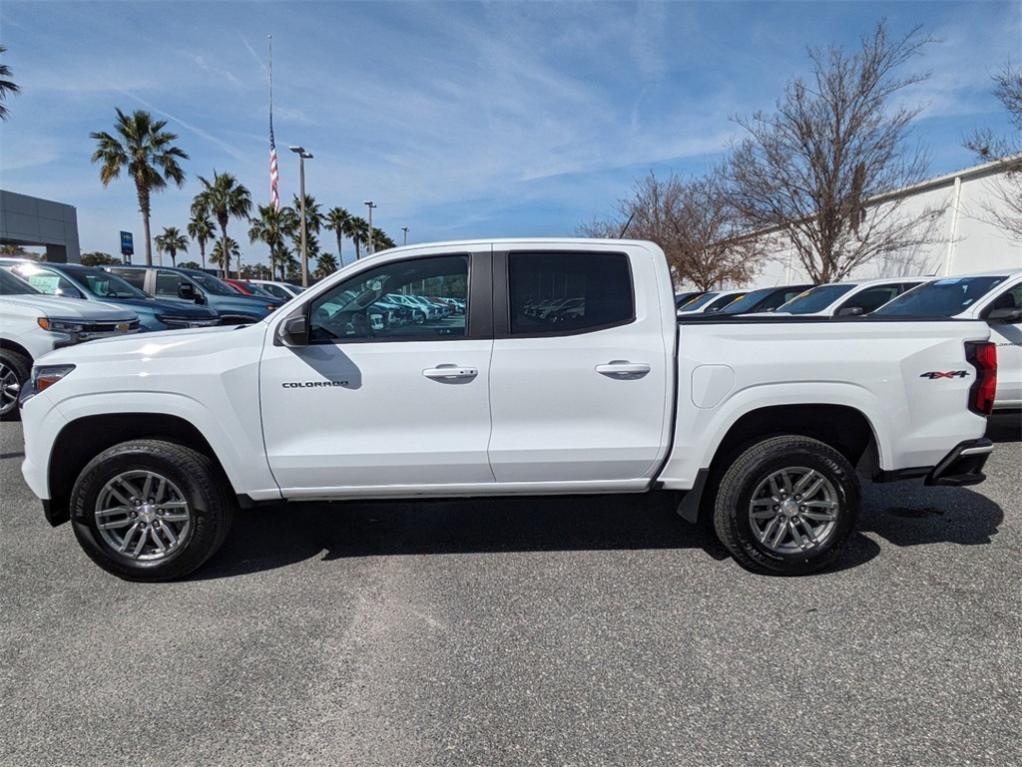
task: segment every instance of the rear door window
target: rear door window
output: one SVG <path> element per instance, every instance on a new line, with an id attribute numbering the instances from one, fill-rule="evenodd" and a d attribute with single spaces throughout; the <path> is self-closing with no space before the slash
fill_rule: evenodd
<path id="1" fill-rule="evenodd" d="M 634 320 L 634 295 L 630 268 L 627 255 L 618 253 L 513 253 L 508 254 L 509 328 L 511 336 L 527 336 L 587 332 L 629 323 Z"/>

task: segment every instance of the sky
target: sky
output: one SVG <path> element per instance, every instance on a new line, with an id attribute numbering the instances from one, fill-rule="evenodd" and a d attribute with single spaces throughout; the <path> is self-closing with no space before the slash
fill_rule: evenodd
<path id="1" fill-rule="evenodd" d="M 741 133 L 733 118 L 774 107 L 788 79 L 808 72 L 807 48 L 834 44 L 853 48 L 881 17 L 899 34 L 919 24 L 937 40 L 905 71 L 929 71 L 931 78 L 901 95 L 905 102 L 923 108 L 910 139 L 927 151 L 933 175 L 976 164 L 961 139 L 977 127 L 1008 131 L 1007 121 L 991 92 L 991 76 L 1008 61 L 1022 61 L 1022 2 L 686 3 L 294 3 L 180 2 L 67 3 L 3 1 L 0 5 L 0 45 L 22 93 L 9 99 L 10 118 L 0 125 L 0 188 L 69 203 L 77 208 L 82 251 L 119 252 L 119 230 L 133 231 L 141 253 L 142 226 L 132 181 L 124 177 L 102 187 L 89 133 L 112 128 L 116 110 L 146 109 L 166 120 L 190 158 L 184 164 L 186 183 L 153 196 L 152 228 L 185 227 L 198 176 L 230 170 L 251 190 L 255 204 L 268 202 L 267 35 L 273 35 L 274 115 L 284 202 L 298 191 L 297 159 L 286 147 L 300 143 L 316 156 L 306 164 L 306 190 L 326 208 L 338 205 L 365 217 L 364 200 L 375 200 L 374 222 L 399 242 L 407 225 L 409 243 L 479 237 L 572 235 L 582 222 L 609 215 L 637 178 L 650 171 L 695 176 L 718 164 Z M 234 221 L 228 230 L 242 245 L 246 264 L 265 259 L 265 246 L 247 243 L 247 223 Z M 333 234 L 325 233 L 320 243 L 334 249 Z"/>

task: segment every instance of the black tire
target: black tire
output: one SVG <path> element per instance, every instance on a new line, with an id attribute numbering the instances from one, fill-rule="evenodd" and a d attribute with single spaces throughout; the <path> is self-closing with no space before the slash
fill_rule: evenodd
<path id="1" fill-rule="evenodd" d="M 17 352 L 0 347 L 0 369 L 5 375 L 8 371 L 15 376 L 19 390 L 28 380 L 31 373 L 32 362 L 25 356 Z M 20 415 L 17 401 L 10 401 L 0 394 L 0 421 L 10 421 L 19 419 Z"/>
<path id="2" fill-rule="evenodd" d="M 857 522 L 861 507 L 861 488 L 854 468 L 842 454 L 824 443 L 809 437 L 790 435 L 769 438 L 747 448 L 734 460 L 721 477 L 714 500 L 713 513 L 714 529 L 719 539 L 740 565 L 755 572 L 778 575 L 804 575 L 824 569 L 837 559 Z M 758 506 L 762 514 L 774 513 L 778 519 L 773 530 L 783 537 L 786 546 L 796 548 L 795 533 L 811 542 L 809 550 L 780 551 L 763 542 L 759 532 L 764 532 L 770 520 L 762 521 L 763 531 L 755 531 L 751 505 L 754 492 L 775 473 L 793 467 L 806 468 L 814 471 L 813 482 L 821 475 L 830 483 L 827 489 L 836 498 L 822 503 L 837 503 L 836 518 L 825 534 L 821 534 L 819 543 L 813 543 L 800 517 L 786 517 L 783 512 L 773 512 L 777 505 Z M 762 536 L 772 541 L 774 534 Z M 803 508 L 792 500 L 796 509 Z"/>
<path id="3" fill-rule="evenodd" d="M 141 439 L 121 443 L 105 450 L 88 463 L 77 478 L 70 497 L 71 522 L 76 538 L 88 556 L 103 569 L 121 578 L 138 581 L 160 581 L 180 578 L 199 568 L 221 547 L 230 529 L 235 506 L 226 478 L 210 458 L 192 449 L 175 443 L 153 439 Z M 96 505 L 100 493 L 110 480 L 121 474 L 134 471 L 152 471 L 174 484 L 189 505 L 190 518 L 187 533 L 168 554 L 154 561 L 139 560 L 118 552 L 104 537 L 97 526 Z"/>

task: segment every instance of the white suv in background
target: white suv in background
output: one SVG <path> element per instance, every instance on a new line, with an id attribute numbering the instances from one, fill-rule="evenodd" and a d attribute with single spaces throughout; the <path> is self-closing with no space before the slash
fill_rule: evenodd
<path id="1" fill-rule="evenodd" d="M 44 295 L 23 280 L 7 271 L 0 269 L 0 421 L 16 417 L 18 395 L 36 359 L 55 349 L 93 339 L 138 331 L 140 322 L 134 312 L 105 303 L 84 301 Z"/>
<path id="2" fill-rule="evenodd" d="M 810 316 L 860 316 L 869 314 L 898 296 L 934 278 L 929 276 L 919 276 L 847 281 L 823 284 L 810 288 L 777 308 L 774 313 Z"/>

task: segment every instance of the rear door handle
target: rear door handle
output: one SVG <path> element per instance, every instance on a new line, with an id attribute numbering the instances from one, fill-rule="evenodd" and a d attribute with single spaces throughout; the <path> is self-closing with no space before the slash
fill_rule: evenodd
<path id="1" fill-rule="evenodd" d="M 478 376 L 478 369 L 474 367 L 464 366 L 460 366 L 452 364 L 441 364 L 436 367 L 423 370 L 422 373 L 425 377 L 439 381 L 451 381 L 468 380 L 473 379 Z"/>
<path id="2" fill-rule="evenodd" d="M 634 363 L 627 361 L 615 360 L 608 363 L 600 364 L 595 367 L 595 371 L 600 374 L 617 379 L 627 380 L 641 378 L 648 374 L 651 369 L 650 365 L 646 363 Z"/>

